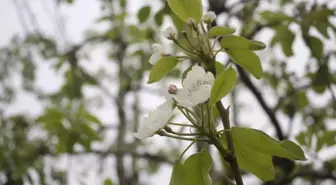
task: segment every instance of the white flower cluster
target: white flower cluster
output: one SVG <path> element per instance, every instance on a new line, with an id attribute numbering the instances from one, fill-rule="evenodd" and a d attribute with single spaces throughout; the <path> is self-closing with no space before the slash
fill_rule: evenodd
<path id="1" fill-rule="evenodd" d="M 172 85 L 167 89 L 170 94 L 165 103 L 164 103 L 159 106 L 142 119 L 142 122 L 138 129 L 137 133 L 133 134 L 140 139 L 145 139 L 154 135 L 158 131 L 166 126 L 173 113 L 173 106 L 174 102 L 179 106 L 187 108 L 197 106 L 198 104 L 206 102 L 210 98 L 211 90 L 215 80 L 214 75 L 210 72 L 206 72 L 204 68 L 195 64 L 187 74 L 186 78 L 182 81 L 182 88 L 178 88 L 174 85 Z M 149 60 L 150 64 L 154 65 L 163 57 L 167 55 L 164 50 L 162 46 L 158 44 L 153 44 L 152 48 L 154 52 L 151 56 Z M 172 27 L 168 27 L 163 31 L 163 35 L 166 39 L 175 41 L 177 34 Z M 202 20 L 203 21 L 208 24 L 212 23 L 216 18 L 215 12 L 209 12 L 203 15 Z M 195 24 L 195 20 L 191 19 L 187 22 L 190 24 Z"/>
<path id="2" fill-rule="evenodd" d="M 214 82 L 214 76 L 211 72 L 207 72 L 201 67 L 195 64 L 188 73 L 182 84 L 184 88 L 179 88 L 175 89 L 173 85 L 169 88 L 174 92 L 170 92 L 171 97 L 167 98 L 166 102 L 162 104 L 156 109 L 151 112 L 147 116 L 143 118 L 142 123 L 138 129 L 137 133 L 133 134 L 139 139 L 145 139 L 152 136 L 159 130 L 165 127 L 173 113 L 173 98 L 178 105 L 185 107 L 193 107 L 205 102 L 209 99 L 212 86 Z"/>

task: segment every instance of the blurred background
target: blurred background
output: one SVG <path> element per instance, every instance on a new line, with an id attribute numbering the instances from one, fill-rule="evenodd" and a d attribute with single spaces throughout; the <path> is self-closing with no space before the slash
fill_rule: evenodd
<path id="1" fill-rule="evenodd" d="M 153 85 L 146 84 L 151 66 L 147 61 L 152 53 L 151 44 L 162 43 L 167 52 L 176 53 L 177 49 L 171 42 L 163 39 L 161 32 L 168 26 L 174 25 L 177 30 L 181 29 L 181 22 L 170 10 L 164 0 L 0 0 L 0 118 L 0 185 L 155 185 L 159 184 L 168 185 L 173 164 L 188 143 L 156 136 L 144 141 L 137 140 L 132 136 L 145 114 L 163 102 L 163 92 L 169 83 L 180 84 L 179 78 L 187 66 L 181 65 L 164 80 Z M 277 172 L 277 181 L 263 183 L 250 173 L 242 172 L 245 185 L 283 185 L 287 184 L 302 185 L 336 185 L 336 33 L 336 0 L 204 0 L 205 11 L 211 10 L 217 14 L 217 24 L 234 27 L 239 35 L 266 43 L 268 49 L 257 52 L 263 64 L 264 74 L 262 80 L 256 80 L 238 66 L 234 66 L 239 74 L 238 84 L 233 92 L 223 100 L 225 106 L 231 105 L 231 120 L 234 125 L 246 126 L 262 130 L 280 140 L 288 138 L 301 145 L 305 150 L 308 161 L 297 163 L 281 159 L 273 159 Z M 210 147 L 214 162 L 212 173 L 213 185 L 229 185 L 230 170 L 223 165 L 215 149 Z M 224 64 L 229 62 L 227 56 L 219 54 L 217 59 Z M 186 155 L 196 152 L 200 147 L 194 146 Z"/>

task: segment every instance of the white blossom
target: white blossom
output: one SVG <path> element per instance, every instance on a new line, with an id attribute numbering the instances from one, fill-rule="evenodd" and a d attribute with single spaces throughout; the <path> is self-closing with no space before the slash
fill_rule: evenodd
<path id="1" fill-rule="evenodd" d="M 205 13 L 202 18 L 203 21 L 207 23 L 212 23 L 216 18 L 216 14 L 212 11 L 208 11 L 210 12 Z"/>
<path id="2" fill-rule="evenodd" d="M 175 38 L 176 34 L 175 30 L 170 26 L 168 27 L 163 31 L 163 35 L 166 39 L 171 40 Z"/>
<path id="3" fill-rule="evenodd" d="M 177 94 L 171 94 L 172 97 L 176 100 L 179 105 L 186 107 L 193 107 L 208 100 L 210 96 L 211 90 L 212 87 L 215 79 L 214 80 L 214 75 L 210 72 L 206 72 L 203 68 L 197 65 L 196 65 L 192 67 L 191 71 L 189 71 L 186 77 L 182 83 L 183 87 L 184 88 L 179 88 L 176 93 Z"/>
<path id="4" fill-rule="evenodd" d="M 172 107 L 173 103 L 172 99 L 170 98 L 151 112 L 147 116 L 142 119 L 142 123 L 139 126 L 137 133 L 134 133 L 134 136 L 139 139 L 145 139 L 154 135 L 156 131 L 157 131 L 163 128 L 167 125 L 168 121 L 172 115 L 173 113 Z"/>
<path id="5" fill-rule="evenodd" d="M 159 61 L 165 54 L 164 55 L 164 50 L 162 46 L 159 44 L 156 43 L 152 45 L 152 50 L 153 48 L 154 52 L 151 56 L 149 60 L 149 63 L 153 65 L 155 65 L 157 61 Z"/>

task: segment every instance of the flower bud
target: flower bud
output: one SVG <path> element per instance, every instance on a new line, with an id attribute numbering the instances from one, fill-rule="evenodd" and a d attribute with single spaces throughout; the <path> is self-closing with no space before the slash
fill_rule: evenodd
<path id="1" fill-rule="evenodd" d="M 165 126 L 164 129 L 167 133 L 174 133 L 172 129 L 173 128 L 168 127 L 170 126 Z"/>
<path id="2" fill-rule="evenodd" d="M 176 33 L 174 29 L 170 26 L 171 27 L 166 28 L 163 32 L 163 35 L 166 39 L 171 40 L 175 39 Z"/>
<path id="3" fill-rule="evenodd" d="M 162 130 L 160 130 L 156 132 L 156 134 L 161 136 L 165 136 L 167 134 Z"/>
<path id="4" fill-rule="evenodd" d="M 174 85 L 169 85 L 168 90 L 169 94 L 176 94 L 178 90 L 176 86 Z"/>
<path id="5" fill-rule="evenodd" d="M 191 18 L 188 18 L 188 25 L 195 25 L 196 23 L 195 19 Z"/>
<path id="6" fill-rule="evenodd" d="M 202 20 L 206 23 L 211 24 L 216 18 L 216 14 L 212 11 L 208 11 L 210 12 L 205 13 L 202 18 Z"/>

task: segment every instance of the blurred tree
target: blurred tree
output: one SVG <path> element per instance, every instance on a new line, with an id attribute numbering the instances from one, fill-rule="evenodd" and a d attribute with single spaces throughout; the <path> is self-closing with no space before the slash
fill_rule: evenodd
<path id="1" fill-rule="evenodd" d="M 151 67 L 148 62 L 152 43 L 160 41 L 159 30 L 166 22 L 172 21 L 177 29 L 182 29 L 182 21 L 170 11 L 165 1 L 149 1 L 137 10 L 136 16 L 129 9 L 135 3 L 144 4 L 134 0 L 100 0 L 101 16 L 96 22 L 107 24 L 108 28 L 103 31 L 91 30 L 80 44 L 68 44 L 66 48 L 55 38 L 46 34 L 36 22 L 35 18 L 31 13 L 27 22 L 19 13 L 24 9 L 17 9 L 22 25 L 27 34 L 23 37 L 13 37 L 8 45 L 0 49 L 0 58 L 2 66 L 0 70 L 1 103 L 0 144 L 0 184 L 12 185 L 29 184 L 66 184 L 70 182 L 69 169 L 57 169 L 49 159 L 57 160 L 61 155 L 68 158 L 93 155 L 103 165 L 112 155 L 115 162 L 113 167 L 117 178 L 100 176 L 99 184 L 133 185 L 148 184 L 148 180 L 140 177 L 157 173 L 163 164 L 172 165 L 182 146 L 167 142 L 168 148 L 156 148 L 156 152 L 151 152 L 150 147 L 130 136 L 136 130 L 145 109 L 142 93 L 153 90 L 143 85 L 147 78 L 147 72 Z M 303 146 L 308 154 L 309 161 L 297 164 L 287 159 L 272 158 L 278 173 L 275 181 L 263 183 L 269 185 L 304 184 L 301 180 L 313 185 L 328 181 L 332 184 L 336 184 L 336 155 L 335 151 L 336 137 L 335 123 L 336 113 L 335 75 L 336 39 L 335 6 L 332 2 L 273 0 L 232 1 L 228 0 L 207 0 L 208 9 L 215 12 L 218 16 L 217 25 L 226 25 L 237 28 L 243 37 L 265 41 L 269 49 L 261 54 L 265 70 L 263 78 L 260 82 L 255 82 L 240 66 L 235 66 L 239 73 L 239 86 L 231 95 L 233 123 L 237 125 L 242 124 L 240 110 L 249 105 L 248 101 L 242 101 L 242 92 L 250 91 L 268 119 L 268 126 L 275 130 L 274 135 L 280 140 L 295 137 L 296 141 Z M 63 83 L 54 93 L 46 93 L 36 83 L 36 74 L 41 60 L 52 65 L 52 71 L 63 76 Z M 15 101 L 17 94 L 23 92 L 31 94 L 43 105 L 43 111 L 40 115 L 18 114 L 10 114 L 6 111 Z M 94 64 L 83 64 L 93 49 L 102 46 L 107 47 L 106 55 L 111 62 L 107 65 L 117 70 L 108 71 L 103 65 L 94 73 L 86 67 Z M 103 104 L 112 105 L 117 117 L 115 124 L 104 123 L 94 112 L 100 99 Z M 215 184 L 230 184 L 230 170 L 221 170 L 227 167 L 226 163 L 216 162 L 212 172 Z M 301 74 L 290 69 L 303 51 L 311 53 L 309 59 L 300 66 Z M 76 0 L 56 0 L 57 6 L 71 6 Z M 17 7 L 25 7 L 25 11 L 32 13 L 28 1 L 15 2 Z M 322 150 L 329 150 L 328 159 L 322 159 L 320 155 Z M 172 79 L 181 75 L 181 70 L 176 70 L 170 73 Z M 97 91 L 93 99 L 86 91 L 89 87 Z M 322 103 L 315 99 L 321 96 L 325 97 L 327 103 Z M 80 179 L 74 179 L 77 183 L 90 184 Z M 103 169 L 104 173 L 112 174 L 108 169 Z M 19 78 L 20 84 L 13 83 Z M 114 141 L 108 142 L 111 138 L 112 133 Z M 34 27 L 32 33 L 28 27 Z M 227 64 L 231 62 L 220 59 Z M 169 182 L 159 182 L 165 185 Z"/>

